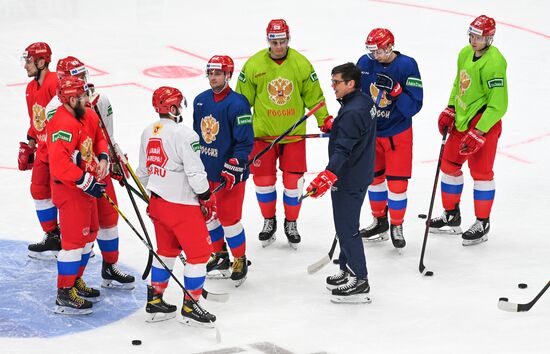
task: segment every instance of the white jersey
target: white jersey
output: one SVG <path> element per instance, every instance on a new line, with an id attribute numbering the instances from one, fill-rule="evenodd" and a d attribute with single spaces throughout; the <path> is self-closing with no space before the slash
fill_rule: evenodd
<path id="1" fill-rule="evenodd" d="M 141 183 L 150 191 L 170 202 L 189 205 L 199 205 L 197 195 L 206 192 L 209 188 L 206 171 L 200 157 L 200 147 L 198 135 L 190 128 L 166 118 L 162 118 L 149 126 L 142 132 L 139 160 L 139 164 L 136 173 Z"/>

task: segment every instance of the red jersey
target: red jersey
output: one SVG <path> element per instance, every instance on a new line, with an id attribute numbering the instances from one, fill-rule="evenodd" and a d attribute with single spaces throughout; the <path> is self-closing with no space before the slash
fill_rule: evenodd
<path id="1" fill-rule="evenodd" d="M 99 124 L 99 119 L 97 115 L 93 110 L 86 108 L 86 112 L 79 122 L 62 104 L 57 110 L 49 122 L 47 130 L 47 150 L 50 156 L 50 172 L 54 180 L 58 180 L 65 184 L 76 188 L 75 182 L 80 179 L 84 172 L 88 172 L 97 177 L 95 173 L 95 168 L 97 164 L 97 158 L 101 153 L 108 154 L 108 145 Z M 82 160 L 81 166 L 77 166 L 72 159 L 72 155 L 75 150 L 79 150 L 81 154 Z"/>
<path id="2" fill-rule="evenodd" d="M 48 163 L 48 154 L 46 146 L 46 139 L 47 135 L 46 126 L 47 122 L 46 111 L 46 107 L 53 97 L 56 96 L 56 92 L 58 79 L 56 72 L 48 72 L 46 75 L 42 85 L 40 86 L 37 80 L 33 80 L 27 85 L 26 92 L 26 97 L 28 112 L 30 119 L 30 126 L 27 135 L 31 138 L 36 140 L 38 146 L 37 149 L 37 158 L 44 162 Z"/>

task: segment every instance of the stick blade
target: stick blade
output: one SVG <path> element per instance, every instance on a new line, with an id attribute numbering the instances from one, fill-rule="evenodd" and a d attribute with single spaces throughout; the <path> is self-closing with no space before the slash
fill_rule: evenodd
<path id="1" fill-rule="evenodd" d="M 331 259 L 327 254 L 326 256 L 325 256 L 316 262 L 308 266 L 307 269 L 308 274 L 314 274 L 325 266 L 330 263 Z"/>
<path id="2" fill-rule="evenodd" d="M 202 297 L 206 300 L 216 302 L 224 303 L 228 301 L 230 296 L 228 293 L 212 293 L 207 291 L 203 289 L 202 293 Z"/>
<path id="3" fill-rule="evenodd" d="M 513 303 L 506 301 L 499 300 L 498 305 L 497 305 L 499 309 L 504 311 L 511 312 L 518 312 L 518 304 Z"/>

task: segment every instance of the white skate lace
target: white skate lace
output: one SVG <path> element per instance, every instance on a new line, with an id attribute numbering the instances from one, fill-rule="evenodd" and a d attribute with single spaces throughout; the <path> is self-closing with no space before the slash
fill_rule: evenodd
<path id="1" fill-rule="evenodd" d="M 295 222 L 287 222 L 286 226 L 285 224 L 286 232 L 289 234 L 293 235 L 297 235 L 298 234 L 297 227 L 297 223 Z"/>
<path id="2" fill-rule="evenodd" d="M 379 222 L 378 223 L 378 218 L 374 218 L 373 222 L 364 230 L 370 231 L 374 229 L 378 226 Z"/>
<path id="3" fill-rule="evenodd" d="M 329 277 L 330 280 L 334 280 L 343 278 L 345 274 L 345 272 L 344 271 L 340 269 L 338 273 L 333 275 Z"/>
<path id="4" fill-rule="evenodd" d="M 394 239 L 404 239 L 404 237 L 402 231 L 402 227 L 400 224 L 399 226 L 395 226 L 392 231 L 392 236 L 393 234 Z"/>
<path id="5" fill-rule="evenodd" d="M 349 277 L 349 279 L 348 283 L 344 285 L 339 287 L 338 289 L 341 290 L 347 290 L 352 288 L 356 286 L 357 284 L 357 278 L 355 277 Z"/>
<path id="6" fill-rule="evenodd" d="M 264 223 L 262 232 L 264 233 L 268 233 L 272 231 L 273 229 L 273 220 L 271 219 L 264 219 Z"/>
<path id="7" fill-rule="evenodd" d="M 470 233 L 474 234 L 478 232 L 485 232 L 484 227 L 482 222 L 478 220 L 476 220 L 476 222 L 469 228 L 468 233 Z"/>
<path id="8" fill-rule="evenodd" d="M 124 273 L 117 267 L 117 265 L 116 264 L 112 264 L 110 268 L 111 268 L 111 273 L 116 275 L 120 277 L 125 277 L 128 275 Z"/>

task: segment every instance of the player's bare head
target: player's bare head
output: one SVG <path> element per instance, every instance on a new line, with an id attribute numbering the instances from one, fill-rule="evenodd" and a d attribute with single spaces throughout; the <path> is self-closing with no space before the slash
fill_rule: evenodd
<path id="1" fill-rule="evenodd" d="M 290 36 L 289 27 L 284 19 L 272 19 L 269 23 L 266 29 L 266 37 L 269 45 L 270 55 L 273 59 L 281 59 L 285 57 L 287 53 Z"/>
<path id="2" fill-rule="evenodd" d="M 334 91 L 337 99 L 341 98 L 347 94 L 351 92 L 360 88 L 361 73 L 360 69 L 353 63 L 350 62 L 334 67 L 331 72 L 332 77 L 331 82 Z"/>
<path id="3" fill-rule="evenodd" d="M 393 48 L 395 44 L 394 36 L 390 30 L 382 28 L 375 28 L 369 33 L 365 42 L 368 54 L 371 58 L 383 63 L 389 62 L 391 58 L 391 54 L 393 53 Z"/>

